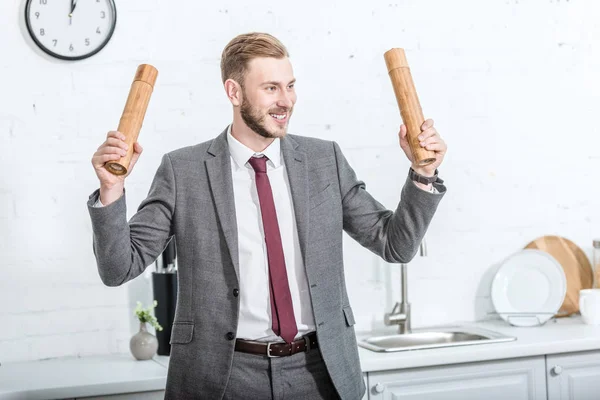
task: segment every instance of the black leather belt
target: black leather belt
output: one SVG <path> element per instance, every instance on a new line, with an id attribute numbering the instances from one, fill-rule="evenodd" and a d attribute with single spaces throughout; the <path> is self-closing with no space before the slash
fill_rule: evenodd
<path id="1" fill-rule="evenodd" d="M 269 357 L 276 357 L 289 356 L 301 352 L 307 352 L 313 349 L 318 348 L 318 344 L 316 332 L 312 332 L 291 343 L 279 342 L 261 342 L 239 339 L 236 340 L 235 345 L 235 351 L 261 355 L 265 355 Z"/>

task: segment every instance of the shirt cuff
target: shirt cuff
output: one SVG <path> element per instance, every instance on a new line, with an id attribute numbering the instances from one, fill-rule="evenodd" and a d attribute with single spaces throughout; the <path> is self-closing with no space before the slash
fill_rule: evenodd
<path id="1" fill-rule="evenodd" d="M 413 181 L 413 184 L 419 188 L 421 190 L 431 193 L 435 194 L 439 194 L 439 191 L 435 188 L 433 184 L 431 186 L 429 189 L 424 189 L 417 185 L 415 181 Z"/>
<path id="2" fill-rule="evenodd" d="M 99 197 L 96 202 L 96 203 L 93 204 L 93 207 L 98 208 L 104 207 L 104 206 L 101 202 Z"/>

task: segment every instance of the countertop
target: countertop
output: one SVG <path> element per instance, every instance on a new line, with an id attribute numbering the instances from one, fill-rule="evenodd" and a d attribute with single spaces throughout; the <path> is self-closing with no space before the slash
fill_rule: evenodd
<path id="1" fill-rule="evenodd" d="M 432 366 L 523 357 L 541 355 L 593 350 L 600 350 L 600 326 L 591 326 L 583 323 L 580 316 L 552 319 L 542 326 L 532 327 L 514 327 L 502 320 L 496 320 L 484 322 L 473 322 L 457 323 L 452 325 L 470 326 L 489 330 L 518 338 L 514 341 L 498 343 L 487 343 L 473 345 L 389 353 L 378 353 L 359 347 L 359 354 L 363 372 L 367 372 Z"/>
<path id="2" fill-rule="evenodd" d="M 164 390 L 166 383 L 167 368 L 153 360 L 139 361 L 129 354 L 58 358 L 38 361 L 3 363 L 0 367 L 0 400 L 35 400 L 95 396 L 156 390 Z"/>
<path id="3" fill-rule="evenodd" d="M 0 366 L 0 400 L 26 399 L 30 400 L 54 398 L 96 396 L 122 393 L 161 390 L 165 388 L 169 356 L 155 356 L 153 360 L 137 361 L 130 354 L 93 356 L 51 359 L 39 361 L 4 363 Z M 514 328 L 501 320 L 475 323 L 471 322 L 456 324 L 486 329 L 516 337 L 515 341 L 500 343 L 491 343 L 457 347 L 387 353 L 377 353 L 359 347 L 359 352 L 362 370 L 368 372 L 452 364 L 592 350 L 600 350 L 600 326 L 590 326 L 583 324 L 580 317 L 551 320 L 541 327 Z"/>

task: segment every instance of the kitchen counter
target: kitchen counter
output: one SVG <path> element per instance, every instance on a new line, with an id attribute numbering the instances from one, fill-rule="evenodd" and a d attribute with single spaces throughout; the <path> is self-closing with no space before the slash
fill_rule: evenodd
<path id="1" fill-rule="evenodd" d="M 145 391 L 161 390 L 165 388 L 169 356 L 155 356 L 153 360 L 137 361 L 129 354 L 117 355 L 93 356 L 78 358 L 63 358 L 40 361 L 13 363 L 3 363 L 0 367 L 0 400 L 24 399 L 39 399 L 94 396 Z M 485 322 L 459 324 L 486 329 L 517 337 L 517 340 L 503 343 L 493 343 L 424 350 L 406 351 L 391 353 L 377 353 L 359 347 L 360 360 L 363 372 L 379 371 L 502 359 L 593 350 L 600 350 L 600 326 L 590 326 L 583 324 L 579 316 L 548 321 L 544 326 L 523 328 L 513 327 L 501 320 Z"/>
<path id="2" fill-rule="evenodd" d="M 514 327 L 502 320 L 473 323 L 458 323 L 454 325 L 469 326 L 486 329 L 518 338 L 509 342 L 480 344 L 423 350 L 407 351 L 391 353 L 378 353 L 359 347 L 359 355 L 363 372 L 380 371 L 463 363 L 562 353 L 592 350 L 600 350 L 600 326 L 585 325 L 579 316 L 572 317 L 555 319 L 549 321 L 544 325 L 536 327 Z M 362 336 L 358 335 L 359 341 Z"/>
<path id="3" fill-rule="evenodd" d="M 30 400 L 84 397 L 159 390 L 165 390 L 167 369 L 162 365 L 153 360 L 141 361 L 136 360 L 129 354 L 59 358 L 39 361 L 4 363 L 0 366 L 0 400 Z"/>

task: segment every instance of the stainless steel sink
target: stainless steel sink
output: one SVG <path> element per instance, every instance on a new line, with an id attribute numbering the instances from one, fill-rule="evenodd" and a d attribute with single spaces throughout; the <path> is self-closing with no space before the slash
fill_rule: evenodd
<path id="1" fill-rule="evenodd" d="M 460 346 L 506 342 L 515 340 L 517 338 L 484 329 L 472 327 L 445 327 L 425 330 L 415 330 L 411 333 L 390 335 L 374 336 L 363 339 L 358 342 L 359 346 L 376 352 L 394 352 Z"/>

